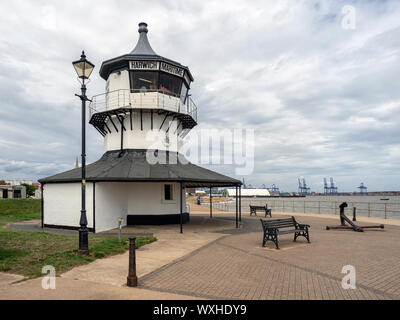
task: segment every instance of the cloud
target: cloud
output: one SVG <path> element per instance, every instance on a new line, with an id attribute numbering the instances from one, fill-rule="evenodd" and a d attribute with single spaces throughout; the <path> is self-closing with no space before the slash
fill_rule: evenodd
<path id="1" fill-rule="evenodd" d="M 304 176 L 314 191 L 322 191 L 322 178 L 333 176 L 340 190 L 354 191 L 362 180 L 372 190 L 399 189 L 399 123 L 400 93 L 398 89 L 400 10 L 399 1 L 251 1 L 212 1 L 205 3 L 194 1 L 117 1 L 112 4 L 108 1 L 25 1 L 3 1 L 0 5 L 0 105 L 0 178 L 38 178 L 71 168 L 80 152 L 80 104 L 74 95 L 80 89 L 70 62 L 78 57 L 83 48 L 98 71 L 102 61 L 129 52 L 137 42 L 137 22 L 146 21 L 149 25 L 149 38 L 154 51 L 189 66 L 195 78 L 192 88 L 193 97 L 199 108 L 199 128 L 249 128 L 255 130 L 255 166 L 253 174 L 244 178 L 253 185 L 276 184 L 286 191 L 297 190 L 297 177 Z M 90 126 L 88 132 L 88 162 L 96 161 L 103 152 L 102 137 Z M 352 4 L 356 11 L 356 29 L 347 31 L 341 27 L 342 6 Z M 105 82 L 95 72 L 88 87 L 88 95 L 103 93 Z M 234 166 L 209 166 L 226 174 L 234 175 Z"/>

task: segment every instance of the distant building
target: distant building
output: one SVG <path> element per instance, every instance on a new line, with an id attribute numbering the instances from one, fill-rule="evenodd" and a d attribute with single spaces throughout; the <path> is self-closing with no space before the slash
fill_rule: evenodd
<path id="1" fill-rule="evenodd" d="M 9 199 L 26 198 L 26 188 L 25 186 L 17 185 L 0 185 L 0 199 Z"/>
<path id="2" fill-rule="evenodd" d="M 40 199 L 41 197 L 41 184 L 39 183 L 34 183 L 32 184 L 35 188 L 35 193 L 34 198 L 36 199 Z"/>
<path id="3" fill-rule="evenodd" d="M 196 189 L 194 188 L 186 188 L 186 193 L 190 195 L 192 194 L 193 196 L 196 192 Z"/>
<path id="4" fill-rule="evenodd" d="M 18 186 L 22 184 L 28 184 L 30 185 L 34 182 L 31 180 L 22 180 L 14 179 L 12 180 L 5 180 L 5 183 L 9 185 Z"/>
<path id="5" fill-rule="evenodd" d="M 241 192 L 241 196 L 244 197 L 266 197 L 270 196 L 270 192 L 266 189 L 242 189 Z M 236 197 L 236 190 L 234 189 L 226 189 L 229 197 Z"/>

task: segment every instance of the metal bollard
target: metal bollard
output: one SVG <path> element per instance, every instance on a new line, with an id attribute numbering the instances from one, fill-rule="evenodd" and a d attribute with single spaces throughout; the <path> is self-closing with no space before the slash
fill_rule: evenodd
<path id="1" fill-rule="evenodd" d="M 353 207 L 353 221 L 356 221 L 356 207 Z"/>
<path id="2" fill-rule="evenodd" d="M 132 287 L 137 287 L 138 283 L 138 281 L 136 273 L 136 266 L 135 247 L 136 237 L 130 237 L 129 240 L 129 270 L 127 280 L 127 286 Z"/>
<path id="3" fill-rule="evenodd" d="M 124 220 L 123 218 L 119 218 L 118 221 L 119 237 L 119 241 L 121 244 L 122 240 L 122 224 Z"/>

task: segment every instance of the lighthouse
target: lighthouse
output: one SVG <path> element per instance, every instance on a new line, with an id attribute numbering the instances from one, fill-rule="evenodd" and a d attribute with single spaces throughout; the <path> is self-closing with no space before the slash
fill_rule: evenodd
<path id="1" fill-rule="evenodd" d="M 86 211 L 89 231 L 100 232 L 115 228 L 123 218 L 123 225 L 158 224 L 180 224 L 182 231 L 182 224 L 189 222 L 190 208 L 186 206 L 186 188 L 201 187 L 223 187 L 234 186 L 238 189 L 241 185 L 241 181 L 198 166 L 189 162 L 179 151 L 188 132 L 198 124 L 198 110 L 189 92 L 194 79 L 188 67 L 168 58 L 158 55 L 151 46 L 148 39 L 148 27 L 146 23 L 139 23 L 139 40 L 131 52 L 103 62 L 99 71 L 101 77 L 106 81 L 104 92 L 93 96 L 89 108 L 89 124 L 93 126 L 104 139 L 104 154 L 99 160 L 86 166 Z M 39 180 L 43 187 L 42 226 L 52 228 L 79 229 L 80 195 L 80 168 L 61 173 Z"/>

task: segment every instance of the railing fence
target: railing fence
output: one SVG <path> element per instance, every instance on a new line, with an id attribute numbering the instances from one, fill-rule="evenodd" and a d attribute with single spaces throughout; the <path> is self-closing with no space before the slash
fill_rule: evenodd
<path id="1" fill-rule="evenodd" d="M 306 200 L 302 201 L 296 200 L 291 200 L 273 199 L 269 200 L 261 199 L 250 199 L 242 198 L 241 204 L 242 214 L 249 211 L 249 205 L 266 205 L 274 211 L 282 212 L 305 213 L 330 214 L 339 214 L 339 205 L 344 201 L 316 201 Z M 353 207 L 357 208 L 356 209 L 357 216 L 377 217 L 386 219 L 391 218 L 400 218 L 400 203 L 360 202 L 353 201 L 347 202 L 349 207 L 345 208 L 345 215 L 353 215 Z M 223 211 L 235 211 L 235 200 L 231 201 L 213 203 L 213 208 Z M 209 206 L 209 203 L 202 203 L 206 206 Z"/>

